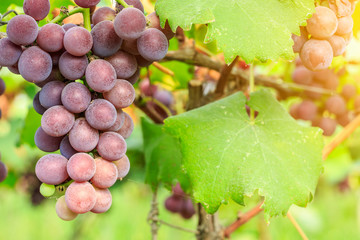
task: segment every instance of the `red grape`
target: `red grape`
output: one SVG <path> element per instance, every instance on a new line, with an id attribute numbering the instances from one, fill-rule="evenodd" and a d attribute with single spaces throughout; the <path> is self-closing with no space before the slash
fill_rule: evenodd
<path id="1" fill-rule="evenodd" d="M 41 150 L 45 152 L 53 152 L 58 150 L 60 146 L 60 142 L 62 141 L 62 137 L 54 137 L 50 136 L 44 132 L 44 131 L 40 126 L 36 131 L 34 139 L 35 141 L 35 145 Z"/>
<path id="2" fill-rule="evenodd" d="M 89 152 L 93 150 L 96 146 L 99 140 L 99 132 L 95 129 L 91 127 L 85 119 L 86 118 L 78 118 L 75 122 L 73 127 L 69 133 L 69 140 L 72 147 L 76 150 L 80 152 Z"/>
<path id="3" fill-rule="evenodd" d="M 67 163 L 68 161 L 64 156 L 57 154 L 49 154 L 44 156 L 39 159 L 36 165 L 35 170 L 36 175 L 41 182 L 51 185 L 57 185 L 62 183 L 68 178 L 68 174 L 66 168 Z"/>
<path id="4" fill-rule="evenodd" d="M 50 108 L 46 110 L 41 119 L 41 125 L 44 131 L 49 135 L 54 137 L 58 137 L 66 135 L 70 130 L 73 127 L 75 119 L 75 116 L 64 107 L 59 105 Z"/>
<path id="5" fill-rule="evenodd" d="M 63 43 L 65 32 L 63 28 L 60 25 L 56 24 L 50 23 L 45 25 L 40 29 L 40 30 L 37 37 L 37 44 L 44 50 L 48 52 L 55 52 L 60 51 L 63 47 Z"/>
<path id="6" fill-rule="evenodd" d="M 125 154 L 127 149 L 127 145 L 123 137 L 119 134 L 115 132 L 105 132 L 100 135 L 100 136 L 98 144 L 96 149 L 101 157 L 106 160 L 111 161 L 115 161 L 121 159 Z"/>
<path id="7" fill-rule="evenodd" d="M 122 51 L 118 51 L 117 53 L 106 59 L 114 68 L 118 79 L 126 79 L 132 76 L 137 70 L 137 63 L 136 58 L 132 55 L 126 52 Z"/>
<path id="8" fill-rule="evenodd" d="M 102 213 L 108 211 L 108 210 L 111 206 L 112 202 L 112 196 L 110 191 L 106 187 L 105 189 L 95 188 L 96 194 L 96 201 L 95 205 L 91 210 L 91 212 L 96 213 Z"/>
<path id="9" fill-rule="evenodd" d="M 99 23 L 92 29 L 91 34 L 93 39 L 93 43 L 92 50 L 94 54 L 100 57 L 108 57 L 114 54 L 121 48 L 122 40 L 123 39 L 119 38 L 114 29 L 114 27 L 113 22 L 107 20 Z"/>
<path id="10" fill-rule="evenodd" d="M 63 195 L 57 200 L 55 208 L 56 210 L 56 212 L 59 218 L 66 221 L 70 221 L 76 218 L 78 214 L 71 211 L 66 204 L 65 200 L 65 196 Z"/>
<path id="11" fill-rule="evenodd" d="M 133 102 L 135 98 L 135 90 L 132 84 L 125 80 L 117 79 L 115 85 L 110 91 L 106 92 L 103 94 L 104 98 L 110 102 L 117 108 L 125 108 L 131 105 Z"/>
<path id="12" fill-rule="evenodd" d="M 64 38 L 64 46 L 67 52 L 74 56 L 82 56 L 89 52 L 91 49 L 93 44 L 93 40 L 91 34 L 85 28 L 81 27 L 73 27 L 66 31 Z"/>
<path id="13" fill-rule="evenodd" d="M 49 14 L 50 8 L 50 1 L 48 0 L 24 0 L 23 5 L 23 9 L 25 14 L 29 15 L 35 19 L 35 20 L 39 21 L 43 19 Z"/>
<path id="14" fill-rule="evenodd" d="M 80 214 L 85 213 L 89 211 L 95 206 L 96 200 L 96 192 L 93 186 L 88 182 L 84 182 L 80 183 L 76 182 L 74 182 L 70 184 L 65 193 L 65 198 L 66 204 L 68 207 L 72 212 Z"/>
<path id="15" fill-rule="evenodd" d="M 86 86 L 82 84 L 77 82 L 73 82 L 66 85 L 62 91 L 61 96 L 61 101 L 65 108 L 71 112 L 74 113 L 80 113 L 86 110 L 90 103 L 91 99 L 91 94 L 87 87 Z"/>
<path id="16" fill-rule="evenodd" d="M 101 59 L 98 59 L 91 62 L 90 63 L 86 69 L 85 76 L 86 76 L 86 80 L 89 86 L 94 90 L 98 92 L 105 92 L 110 90 L 114 87 L 116 78 L 116 73 L 114 68 L 110 63 L 106 61 Z"/>
<path id="17" fill-rule="evenodd" d="M 0 66 L 5 66 L 10 67 L 16 64 L 18 61 L 22 53 L 22 50 L 20 46 L 16 45 L 13 43 L 7 38 L 3 38 L 1 39 L 0 40 Z"/>
<path id="18" fill-rule="evenodd" d="M 116 166 L 118 171 L 118 179 L 123 179 L 129 173 L 130 167 L 130 163 L 129 159 L 125 154 L 121 159 L 113 162 Z"/>
<path id="19" fill-rule="evenodd" d="M 27 15 L 17 15 L 10 20 L 7 25 L 6 32 L 9 39 L 9 40 L 15 44 L 20 45 L 29 45 L 33 43 L 36 39 L 38 34 L 38 26 L 35 20 L 31 17 Z"/>
<path id="20" fill-rule="evenodd" d="M 102 188 L 108 188 L 112 186 L 116 181 L 118 175 L 116 165 L 112 162 L 107 161 L 101 158 L 96 158 L 98 159 L 95 159 L 96 166 L 96 170 L 95 174 L 91 180 L 91 181 L 95 187 Z"/>
<path id="21" fill-rule="evenodd" d="M 131 134 L 134 128 L 134 124 L 132 119 L 128 113 L 124 112 L 125 116 L 125 118 L 123 126 L 116 132 L 118 133 L 125 139 L 127 139 Z"/>
<path id="22" fill-rule="evenodd" d="M 79 79 L 83 77 L 85 73 L 85 71 L 88 65 L 88 60 L 86 56 L 85 55 L 80 57 L 74 56 L 67 52 L 64 52 L 61 56 L 59 60 L 59 69 L 61 73 L 66 79 L 73 80 Z"/>
<path id="23" fill-rule="evenodd" d="M 307 27 L 306 25 L 307 30 L 312 36 L 313 37 L 319 39 L 326 39 L 332 36 L 336 31 L 338 25 L 338 21 L 334 12 L 330 9 L 326 7 L 320 6 L 319 6 L 315 8 L 315 12 L 310 19 L 307 20 Z"/>
<path id="24" fill-rule="evenodd" d="M 137 45 L 140 55 L 144 58 L 149 61 L 158 61 L 164 58 L 168 50 L 168 41 L 166 37 L 162 32 L 157 29 L 153 28 L 152 28 L 145 30 L 143 34 L 139 38 L 137 41 Z"/>
<path id="25" fill-rule="evenodd" d="M 74 181 L 79 182 L 83 182 L 88 181 L 94 176 L 95 172 L 95 161 L 89 154 L 85 153 L 75 153 L 69 160 L 67 164 L 67 171 L 69 175 Z"/>
<path id="26" fill-rule="evenodd" d="M 140 37 L 144 31 L 146 26 L 146 19 L 143 13 L 143 12 L 136 8 L 126 8 L 121 11 L 121 12 L 116 15 L 114 22 L 114 27 L 117 34 L 120 38 L 127 40 L 136 39 Z"/>

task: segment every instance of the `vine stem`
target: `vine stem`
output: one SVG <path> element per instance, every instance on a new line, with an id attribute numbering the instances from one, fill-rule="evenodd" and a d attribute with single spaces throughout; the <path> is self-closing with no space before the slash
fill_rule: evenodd
<path id="1" fill-rule="evenodd" d="M 125 8 L 132 7 L 132 5 L 128 5 L 125 1 L 126 0 L 116 0 L 116 2 L 120 4 Z"/>
<path id="2" fill-rule="evenodd" d="M 153 62 L 152 65 L 162 72 L 168 75 L 173 76 L 174 76 L 174 72 L 171 70 L 162 65 L 157 62 Z"/>
<path id="3" fill-rule="evenodd" d="M 190 229 L 185 228 L 172 224 L 171 224 L 159 219 L 158 221 L 159 223 L 175 229 L 180 230 L 186 232 L 192 233 L 194 234 L 198 234 L 198 231 Z"/>
<path id="4" fill-rule="evenodd" d="M 51 23 L 57 23 L 61 22 L 66 18 L 77 13 L 83 13 L 85 9 L 84 8 L 76 7 L 75 8 L 69 11 L 65 10 L 66 9 L 61 9 L 61 10 L 58 16 L 54 18 L 54 19 L 49 22 Z"/>
<path id="5" fill-rule="evenodd" d="M 350 136 L 360 125 L 360 115 L 358 115 L 358 116 L 347 125 L 346 125 L 340 133 L 328 144 L 323 148 L 323 156 L 322 154 L 323 160 L 325 160 L 333 150 Z"/>
<path id="6" fill-rule="evenodd" d="M 230 238 L 230 235 L 237 229 L 241 226 L 248 222 L 250 220 L 264 210 L 261 207 L 263 203 L 262 201 L 260 204 L 259 204 L 255 207 L 244 214 L 240 217 L 233 223 L 224 230 L 224 235 L 226 238 Z"/>
<path id="7" fill-rule="evenodd" d="M 296 221 L 295 219 L 289 211 L 287 214 L 287 216 L 288 218 L 294 226 L 299 233 L 303 240 L 308 240 L 307 236 L 306 235 L 300 226 Z"/>
<path id="8" fill-rule="evenodd" d="M 238 60 L 238 55 L 232 62 L 230 65 L 224 65 L 221 71 L 221 74 L 216 87 L 215 93 L 222 94 L 223 94 L 228 81 L 230 75 L 232 70 L 236 64 Z"/>
<path id="9" fill-rule="evenodd" d="M 151 228 L 152 240 L 157 240 L 158 236 L 158 227 L 159 229 L 158 221 L 159 209 L 158 211 L 157 193 L 157 189 L 158 191 L 157 187 L 153 192 L 153 196 L 151 204 L 151 209 L 148 216 L 148 221 L 150 222 Z"/>
<path id="10" fill-rule="evenodd" d="M 254 67 L 252 63 L 250 66 L 249 84 L 249 90 L 250 94 L 254 92 L 255 90 L 255 84 L 254 71 Z M 250 121 L 253 122 L 254 122 L 255 116 L 255 112 L 251 107 L 250 110 Z"/>

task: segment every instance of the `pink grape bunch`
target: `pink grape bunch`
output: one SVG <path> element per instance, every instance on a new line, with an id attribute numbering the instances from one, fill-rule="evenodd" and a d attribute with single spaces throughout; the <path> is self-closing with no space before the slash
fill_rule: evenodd
<path id="1" fill-rule="evenodd" d="M 343 71 L 336 72 L 332 69 L 327 69 L 315 72 L 309 70 L 300 63 L 299 61 L 292 75 L 292 78 L 295 83 L 303 85 L 317 88 L 334 92 L 334 95 L 325 95 L 320 93 L 307 90 L 302 94 L 303 102 L 293 104 L 290 108 L 290 113 L 295 119 L 299 119 L 311 121 L 313 126 L 320 127 L 323 131 L 323 135 L 330 136 L 335 132 L 337 125 L 346 126 L 356 115 L 360 110 L 360 97 L 356 83 L 347 83 L 340 86 L 339 79 L 343 73 Z"/>
<path id="2" fill-rule="evenodd" d="M 165 204 L 165 208 L 169 211 L 173 213 L 179 213 L 182 217 L 186 219 L 190 219 L 195 213 L 195 210 L 193 204 L 191 200 L 182 189 L 179 183 L 173 187 L 173 192 L 171 196 L 166 199 Z"/>
<path id="3" fill-rule="evenodd" d="M 352 37 L 353 20 L 351 15 L 352 15 L 355 9 L 356 0 L 348 0 L 336 1 L 331 0 L 327 1 L 322 1 L 320 6 L 317 6 L 311 18 L 307 20 L 307 25 L 304 27 L 300 27 L 301 36 L 293 35 L 292 38 L 294 42 L 293 49 L 294 53 L 299 53 L 303 65 L 310 70 L 314 71 L 318 71 L 326 69 L 330 66 L 333 58 L 343 54 Z"/>
<path id="4" fill-rule="evenodd" d="M 86 28 L 72 24 L 59 25 L 54 23 L 49 23 L 39 28 L 36 21 L 43 19 L 48 15 L 50 7 L 49 0 L 25 0 L 23 6 L 25 14 L 13 17 L 7 24 L 7 37 L 0 39 L 0 66 L 8 67 L 11 72 L 21 75 L 26 81 L 34 83 L 42 89 L 34 96 L 33 105 L 36 112 L 42 115 L 41 124 L 35 134 L 35 144 L 42 151 L 51 153 L 42 157 L 38 161 L 35 168 L 36 177 L 43 183 L 42 188 L 45 195 L 52 196 L 47 190 L 55 189 L 55 186 L 67 187 L 64 195 L 57 200 L 56 211 L 59 217 L 64 220 L 72 220 L 79 214 L 89 212 L 100 213 L 105 212 L 111 207 L 112 199 L 109 189 L 116 181 L 125 177 L 130 170 L 130 161 L 126 155 L 127 145 L 125 140 L 130 136 L 134 128 L 134 124 L 129 114 L 121 110 L 132 104 L 135 98 L 135 91 L 133 85 L 139 78 L 140 69 L 162 59 L 168 51 L 169 39 L 175 35 L 168 25 L 161 29 L 158 16 L 154 12 L 145 17 L 143 6 L 139 0 L 125 1 L 134 6 L 130 6 L 122 9 L 117 13 L 113 9 L 106 7 L 99 8 L 92 16 L 92 29 L 90 33 Z M 101 0 L 75 0 L 76 4 L 84 8 L 94 8 Z M 61 154 L 52 153 L 59 150 Z"/>

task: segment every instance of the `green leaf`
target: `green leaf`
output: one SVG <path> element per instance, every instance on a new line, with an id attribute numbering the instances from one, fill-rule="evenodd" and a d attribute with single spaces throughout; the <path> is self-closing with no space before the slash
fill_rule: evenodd
<path id="1" fill-rule="evenodd" d="M 226 0 L 222 1 L 214 0 L 158 0 L 156 3 L 156 11 L 160 18 L 163 27 L 167 18 L 173 31 L 179 26 L 185 30 L 190 30 L 193 24 L 208 24 L 208 31 L 205 39 L 206 43 L 217 39 L 218 46 L 224 53 L 226 62 L 229 63 L 238 55 L 247 62 L 251 62 L 255 59 L 265 61 L 269 59 L 276 60 L 280 57 L 286 59 L 293 59 L 291 32 L 299 34 L 299 25 L 305 24 L 305 21 L 314 10 L 314 0 L 308 0 Z"/>
<path id="2" fill-rule="evenodd" d="M 152 189 L 156 189 L 159 184 L 162 183 L 169 189 L 178 181 L 186 192 L 189 187 L 188 180 L 181 168 L 181 157 L 182 159 L 178 141 L 162 130 L 162 125 L 154 124 L 142 117 L 141 122 L 143 134 L 144 148 L 146 167 L 146 171 L 145 182 L 151 185 Z"/>
<path id="3" fill-rule="evenodd" d="M 40 127 L 41 123 L 41 115 L 37 113 L 34 109 L 35 108 L 31 108 L 28 113 L 26 117 L 24 126 L 21 131 L 20 138 L 20 144 L 22 144 L 26 143 L 30 146 L 32 147 L 36 147 L 34 139 L 34 137 L 36 130 Z"/>
<path id="4" fill-rule="evenodd" d="M 312 199 L 322 168 L 322 155 L 323 141 L 321 130 L 317 128 L 300 126 L 285 110 L 269 91 L 262 90 L 252 94 L 248 103 L 243 93 L 239 93 L 197 109 L 165 120 L 165 130 L 180 139 L 184 167 L 190 179 L 192 186 L 195 200 L 201 202 L 209 214 L 216 212 L 220 205 L 227 202 L 230 198 L 242 205 L 244 196 L 251 196 L 255 191 L 266 199 L 263 207 L 268 217 L 286 213 L 291 205 L 305 206 Z M 245 108 L 245 103 L 259 113 L 254 122 L 250 121 Z"/>

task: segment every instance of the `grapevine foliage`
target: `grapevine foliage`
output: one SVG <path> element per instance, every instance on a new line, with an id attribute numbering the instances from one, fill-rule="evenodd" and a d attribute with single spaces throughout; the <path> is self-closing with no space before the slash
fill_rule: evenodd
<path id="1" fill-rule="evenodd" d="M 305 206 L 312 199 L 318 179 L 322 171 L 322 159 L 321 155 L 323 144 L 321 130 L 311 127 L 300 126 L 275 99 L 270 92 L 262 90 L 252 94 L 248 103 L 243 93 L 237 93 L 231 96 L 203 107 L 165 120 L 165 129 L 180 140 L 184 167 L 189 176 L 195 200 L 203 204 L 208 213 L 215 213 L 220 205 L 227 202 L 230 198 L 240 204 L 244 204 L 244 196 L 250 196 L 256 191 L 265 198 L 264 208 L 267 217 L 275 216 L 286 213 L 291 205 Z M 245 109 L 245 103 L 259 113 L 254 122 L 250 121 Z"/>
<path id="2" fill-rule="evenodd" d="M 161 125 L 154 124 L 145 119 L 142 119 L 141 124 L 143 133 L 144 149 L 146 164 L 146 181 L 154 190 L 158 185 L 159 183 L 163 183 L 169 190 L 176 181 L 180 181 L 182 186 L 185 191 L 188 189 L 189 185 L 187 177 L 183 172 L 181 168 L 181 161 L 182 157 L 178 141 L 163 131 Z"/>
<path id="3" fill-rule="evenodd" d="M 272 60 L 276 60 L 280 57 L 289 60 L 293 59 L 291 33 L 295 33 L 299 34 L 299 25 L 304 24 L 306 20 L 314 10 L 314 5 L 313 0 L 295 0 L 291 1 L 273 0 L 227 0 L 223 1 L 213 0 L 186 0 L 182 1 L 172 0 L 158 0 L 156 4 L 156 11 L 159 16 L 163 27 L 167 19 L 173 31 L 179 26 L 185 30 L 190 30 L 192 24 L 208 24 L 208 31 L 204 41 L 209 42 L 217 39 L 219 49 L 223 51 L 225 56 L 225 60 L 228 64 L 238 55 L 247 62 L 252 62 L 255 58 L 261 61 Z"/>

